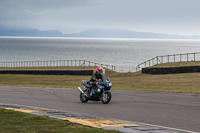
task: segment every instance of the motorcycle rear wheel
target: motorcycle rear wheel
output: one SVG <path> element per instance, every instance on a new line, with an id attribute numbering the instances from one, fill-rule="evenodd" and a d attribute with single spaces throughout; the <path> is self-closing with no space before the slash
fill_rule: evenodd
<path id="1" fill-rule="evenodd" d="M 86 94 L 80 93 L 80 100 L 83 104 L 84 103 L 88 102 L 88 97 L 86 96 L 84 95 Z"/>
<path id="2" fill-rule="evenodd" d="M 103 104 L 108 104 L 110 102 L 111 98 L 112 97 L 111 92 L 104 92 L 106 93 L 102 93 L 100 96 L 100 99 Z"/>

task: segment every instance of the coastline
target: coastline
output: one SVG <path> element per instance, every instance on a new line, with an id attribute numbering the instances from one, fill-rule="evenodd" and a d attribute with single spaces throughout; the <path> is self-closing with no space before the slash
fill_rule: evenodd
<path id="1" fill-rule="evenodd" d="M 184 39 L 162 39 L 158 38 L 160 39 L 150 38 L 106 38 L 90 37 L 40 37 L 24 36 L 0 36 L 0 38 L 25 38 L 29 39 L 28 38 L 32 39 L 36 38 L 37 39 L 73 39 L 88 40 L 138 40 L 136 41 L 140 40 L 145 41 L 145 40 L 149 41 L 153 40 L 151 41 L 166 41 L 164 40 L 169 41 L 200 41 L 200 39 L 186 39 L 188 38 Z"/>

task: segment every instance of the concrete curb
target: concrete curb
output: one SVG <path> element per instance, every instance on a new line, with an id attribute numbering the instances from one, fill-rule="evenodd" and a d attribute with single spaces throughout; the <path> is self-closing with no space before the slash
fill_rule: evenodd
<path id="1" fill-rule="evenodd" d="M 35 107 L 21 105 L 11 104 L 1 104 L 0 102 L 0 108 L 28 113 L 33 114 L 45 116 L 52 118 L 69 121 L 73 123 L 77 123 L 83 125 L 96 128 L 100 128 L 108 130 L 115 130 L 120 131 L 126 133 L 196 133 L 194 132 L 188 131 L 159 126 L 147 124 L 140 123 L 127 121 L 122 120 L 110 119 L 99 118 L 95 116 L 85 115 L 72 112 L 61 111 L 52 109 L 50 109 Z"/>

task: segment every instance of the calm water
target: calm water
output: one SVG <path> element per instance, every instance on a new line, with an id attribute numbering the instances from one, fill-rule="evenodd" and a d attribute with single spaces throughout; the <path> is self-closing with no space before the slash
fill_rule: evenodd
<path id="1" fill-rule="evenodd" d="M 200 52 L 200 40 L 146 40 L 138 39 L 90 39 L 58 38 L 12 38 L 0 37 L 0 62 L 15 61 L 31 61 L 54 60 L 87 60 L 105 64 L 108 64 L 118 66 L 130 66 L 134 67 L 142 62 L 152 58 L 156 56 L 163 55 L 185 53 L 196 52 Z"/>

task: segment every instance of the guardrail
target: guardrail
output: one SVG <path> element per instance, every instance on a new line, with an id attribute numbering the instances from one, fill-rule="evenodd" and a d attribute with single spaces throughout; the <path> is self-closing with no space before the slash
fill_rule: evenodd
<path id="1" fill-rule="evenodd" d="M 200 52 L 195 52 L 197 53 L 192 53 L 176 54 L 171 55 L 157 56 L 140 64 L 136 66 L 136 71 L 140 71 L 143 68 L 150 67 L 157 64 L 167 63 L 172 62 L 176 62 L 191 61 L 200 61 Z"/>
<path id="2" fill-rule="evenodd" d="M 7 62 L 0 62 L 0 67 L 50 67 L 67 66 L 80 66 L 78 67 L 87 66 L 100 66 L 111 70 L 116 71 L 116 66 L 111 65 L 103 64 L 98 63 L 84 60 L 51 60 L 47 61 L 23 61 Z"/>

